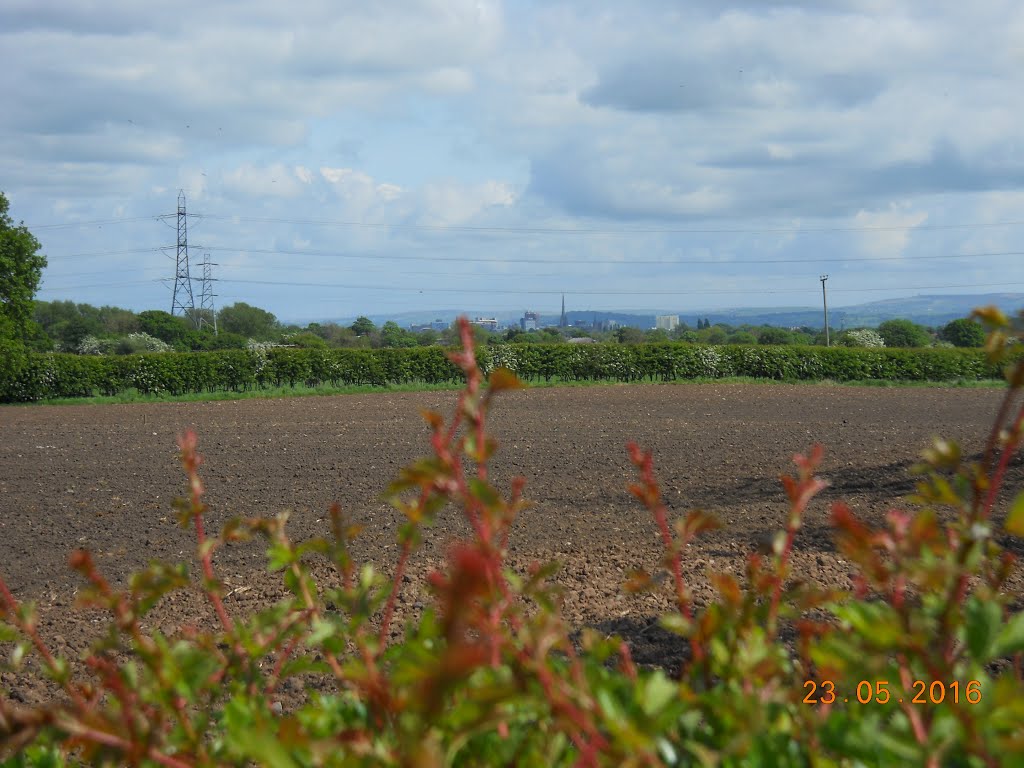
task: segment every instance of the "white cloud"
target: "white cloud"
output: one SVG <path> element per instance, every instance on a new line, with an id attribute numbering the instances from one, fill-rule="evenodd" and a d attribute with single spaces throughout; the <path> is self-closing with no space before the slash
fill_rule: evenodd
<path id="1" fill-rule="evenodd" d="M 421 218 L 424 223 L 448 225 L 464 224 L 486 209 L 494 207 L 510 207 L 515 204 L 517 197 L 515 191 L 507 184 L 493 180 L 482 183 L 468 186 L 450 182 L 430 183 L 422 190 L 423 210 Z"/>
<path id="2" fill-rule="evenodd" d="M 872 256 L 884 257 L 903 256 L 910 241 L 914 229 L 928 221 L 928 212 L 911 210 L 907 203 L 898 204 L 894 203 L 885 211 L 858 211 L 853 218 L 854 225 L 864 229 L 860 233 L 861 247 L 865 253 Z"/>
<path id="3" fill-rule="evenodd" d="M 268 166 L 259 166 L 245 164 L 225 173 L 221 180 L 224 188 L 230 192 L 250 197 L 272 197 L 295 198 L 304 193 L 301 180 L 293 170 L 278 162 Z"/>
<path id="4" fill-rule="evenodd" d="M 381 199 L 387 201 L 391 201 L 396 199 L 402 195 L 402 188 L 398 185 L 387 183 L 381 183 L 376 186 L 376 192 Z"/>
<path id="5" fill-rule="evenodd" d="M 570 279 L 606 288 L 670 285 L 673 270 L 655 265 L 624 271 L 641 257 L 666 261 L 695 254 L 714 266 L 688 265 L 679 280 L 701 286 L 755 285 L 767 278 L 795 284 L 833 269 L 817 259 L 1012 250 L 1015 230 L 991 225 L 1016 218 L 1024 181 L 1019 125 L 1024 109 L 1024 6 L 1011 0 L 937 4 L 923 0 L 758 0 L 622 3 L 618 0 L 555 0 L 539 3 L 462 0 L 308 0 L 296 6 L 268 0 L 150 5 L 124 0 L 10 0 L 0 5 L 0 85 L 6 96 L 0 116 L 0 178 L 19 218 L 44 223 L 173 213 L 178 188 L 186 189 L 190 211 L 214 214 L 197 229 L 204 241 L 247 254 L 242 260 L 220 252 L 222 266 L 281 281 L 281 260 L 258 255 L 270 243 L 335 254 L 363 249 L 381 256 L 415 253 L 427 263 L 445 257 L 536 258 L 535 278 L 519 264 L 494 288 L 544 286 Z M 54 276 L 78 253 L 166 246 L 168 227 L 148 219 L 134 224 L 45 232 Z M 568 236 L 502 231 L 515 229 L 649 230 L 648 235 Z M 843 285 L 877 286 L 878 264 L 847 263 Z M 1002 279 L 1024 281 L 1024 261 L 1009 258 L 997 265 Z M 978 269 L 951 260 L 945 267 L 968 283 Z M 369 227 L 314 227 L 311 220 L 372 223 Z M 359 268 L 394 273 L 394 263 L 366 263 Z M 415 224 L 464 226 L 459 230 L 416 230 Z M 773 267 L 732 262 L 783 259 Z M 890 283 L 911 285 L 901 272 Z M 279 290 L 272 301 L 294 302 Z"/>

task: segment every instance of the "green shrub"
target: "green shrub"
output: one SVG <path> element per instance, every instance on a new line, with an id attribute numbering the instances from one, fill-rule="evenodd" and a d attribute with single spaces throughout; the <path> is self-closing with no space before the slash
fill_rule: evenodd
<path id="1" fill-rule="evenodd" d="M 509 370 L 495 367 L 485 387 L 467 322 L 461 322 L 464 350 L 451 358 L 467 381 L 451 420 L 429 412 L 431 455 L 402 471 L 387 493 L 390 503 L 404 515 L 393 579 L 354 561 L 349 545 L 357 532 L 336 507 L 330 511 L 332 538 L 295 544 L 286 534 L 286 518 L 231 520 L 218 536 L 208 536 L 195 434 L 179 439 L 190 495 L 178 504 L 180 522 L 194 529 L 203 586 L 216 624 L 175 639 L 142 628 L 143 618 L 165 595 L 190 583 L 185 564 L 153 564 L 119 590 L 102 578 L 88 552 L 77 551 L 70 562 L 89 584 L 79 603 L 108 612 L 106 631 L 84 661 L 94 678 L 50 650 L 39 635 L 33 606 L 18 602 L 0 578 L 0 640 L 8 644 L 0 668 L 15 685 L 31 655 L 61 694 L 42 706 L 21 706 L 0 695 L 0 760 L 6 766 L 78 763 L 183 766 L 484 765 L 928 766 L 1019 765 L 1024 759 L 1023 613 L 1014 613 L 1005 587 L 1015 560 L 997 541 L 1024 534 L 1024 493 L 1013 500 L 1002 523 L 993 515 L 1004 473 L 1024 439 L 1024 407 L 1014 399 L 1024 384 L 1024 361 L 1009 368 L 1007 397 L 979 461 L 966 461 L 955 443 L 939 440 L 924 454 L 914 513 L 893 510 L 882 529 L 870 530 L 841 502 L 832 507 L 836 545 L 854 570 L 852 593 L 829 591 L 793 578 L 790 555 L 808 503 L 826 484 L 815 476 L 824 454 L 820 446 L 797 458 L 797 475 L 782 479 L 791 504 L 786 527 L 775 536 L 768 554 L 751 554 L 742 579 L 728 572 L 710 575 L 719 596 L 701 609 L 694 604 L 681 567 L 688 543 L 718 523 L 700 510 L 670 522 L 648 452 L 628 446 L 639 479 L 630 487 L 657 525 L 677 609 L 660 620 L 689 651 L 677 680 L 658 669 L 637 669 L 626 643 L 585 629 L 578 638 L 561 615 L 548 564 L 517 574 L 506 567 L 508 532 L 525 503 L 520 480 L 504 495 L 488 481 L 487 464 L 496 447 L 485 428 L 492 397 L 521 384 Z M 211 560 L 217 549 L 254 536 L 266 537 L 270 568 L 281 573 L 290 597 L 251 616 L 230 616 Z M 392 613 L 425 525 L 452 509 L 463 515 L 472 535 L 452 545 L 445 566 L 430 577 L 433 602 L 399 641 L 389 642 Z M 288 679 L 321 674 L 336 685 L 287 710 L 279 706 L 279 694 Z M 1005 357 L 1006 319 L 994 309 L 981 315 L 993 327 L 992 364 Z M 339 573 L 338 586 L 315 583 L 309 564 L 311 556 L 330 559 Z M 638 570 L 625 588 L 644 591 L 659 579 Z M 779 372 L 794 356 L 773 356 L 757 363 Z"/>
<path id="2" fill-rule="evenodd" d="M 302 348 L 253 341 L 246 349 L 227 349 L 205 352 L 147 353 L 132 355 L 130 360 L 113 363 L 108 355 L 80 356 L 19 351 L 16 365 L 0 366 L 0 398 L 9 403 L 64 397 L 89 397 L 96 391 L 111 396 L 134 387 L 141 392 L 174 395 L 288 386 L 351 385 L 438 384 L 462 382 L 464 376 L 447 358 L 441 347 L 365 349 L 312 347 Z M 826 348 L 789 345 L 693 345 L 676 341 L 647 344 L 498 344 L 478 347 L 476 354 L 483 372 L 506 365 L 526 381 L 671 381 L 690 378 L 743 376 L 787 380 L 884 380 L 939 381 L 995 379 L 1001 377 L 1001 367 L 988 362 L 982 349 L 926 349 Z"/>
<path id="3" fill-rule="evenodd" d="M 881 323 L 878 327 L 877 331 L 884 341 L 886 347 L 895 348 L 909 348 L 926 347 L 931 344 L 931 336 L 927 329 L 911 321 L 903 319 L 893 319 Z"/>
<path id="4" fill-rule="evenodd" d="M 783 345 L 792 343 L 792 334 L 785 329 L 773 327 L 766 327 L 760 333 L 757 339 L 757 343 L 764 345 Z"/>
<path id="5" fill-rule="evenodd" d="M 18 399 L 13 385 L 22 378 L 24 369 L 27 363 L 27 351 L 23 343 L 19 340 L 4 337 L 0 334 L 0 401 L 10 401 Z"/>
<path id="6" fill-rule="evenodd" d="M 981 347 L 985 341 L 985 332 L 981 325 L 972 318 L 954 320 L 943 327 L 939 334 L 941 339 L 950 343 L 957 347 Z"/>

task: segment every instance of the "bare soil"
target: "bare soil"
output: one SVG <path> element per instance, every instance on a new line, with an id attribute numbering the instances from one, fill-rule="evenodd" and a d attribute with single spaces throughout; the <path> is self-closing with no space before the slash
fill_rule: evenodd
<path id="1" fill-rule="evenodd" d="M 501 395 L 490 423 L 501 444 L 491 472 L 503 489 L 513 475 L 525 475 L 532 506 L 517 522 L 510 547 L 513 566 L 554 559 L 563 564 L 556 578 L 565 588 L 564 611 L 571 622 L 621 634 L 631 641 L 638 661 L 672 666 L 680 644 L 652 625 L 655 616 L 671 607 L 670 594 L 625 595 L 621 588 L 628 572 L 638 567 L 656 570 L 661 554 L 656 526 L 625 486 L 635 477 L 624 447 L 631 438 L 652 450 L 667 503 L 676 514 L 698 507 L 715 513 L 725 526 L 692 544 L 684 566 L 698 602 L 709 600 L 708 569 L 742 572 L 746 557 L 763 538 L 784 524 L 787 506 L 778 475 L 792 471 L 792 455 L 819 441 L 827 447 L 822 476 L 832 484 L 812 505 L 796 543 L 795 569 L 823 585 L 848 587 L 850 568 L 834 549 L 827 522 L 830 503 L 841 499 L 874 524 L 915 488 L 910 468 L 935 435 L 959 440 L 968 455 L 980 451 L 1004 391 L 992 389 L 729 385 L 641 385 L 538 389 Z M 435 392 L 196 403 L 1 408 L 0 417 L 0 571 L 16 597 L 39 601 L 42 632 L 57 649 L 76 656 L 96 636 L 97 616 L 70 608 L 82 581 L 65 565 L 72 549 L 89 548 L 104 574 L 116 584 L 152 559 L 193 562 L 193 534 L 178 527 L 171 503 L 186 490 L 174 438 L 188 426 L 198 430 L 213 527 L 233 516 L 269 516 L 290 509 L 289 531 L 296 540 L 327 533 L 327 509 L 334 500 L 364 529 L 356 553 L 388 572 L 395 559 L 394 535 L 400 518 L 379 497 L 400 468 L 429 451 L 422 409 L 451 412 L 455 393 Z M 219 553 L 216 564 L 229 586 L 228 608 L 241 613 L 256 610 L 281 594 L 275 578 L 266 574 L 262 545 L 252 542 Z M 426 600 L 423 575 L 441 562 L 450 543 L 468 531 L 452 510 L 433 527 L 410 575 L 398 611 L 398 621 L 416 614 Z M 184 592 L 165 600 L 147 621 L 169 633 L 208 616 L 198 592 Z M 1012 464 L 1002 505 L 1024 486 L 1024 461 Z M 1019 571 L 1010 586 L 1020 599 L 1024 582 Z M 1019 540 L 1002 543 L 1022 554 Z"/>

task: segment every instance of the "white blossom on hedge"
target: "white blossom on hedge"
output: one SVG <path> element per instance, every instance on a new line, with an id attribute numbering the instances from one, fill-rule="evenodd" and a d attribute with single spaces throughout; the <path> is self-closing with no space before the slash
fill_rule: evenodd
<path id="1" fill-rule="evenodd" d="M 495 345 L 491 350 L 491 363 L 493 367 L 503 367 L 513 372 L 517 372 L 520 366 L 519 357 L 516 349 L 511 345 Z"/>
<path id="2" fill-rule="evenodd" d="M 90 335 L 83 338 L 80 342 L 77 348 L 77 353 L 81 355 L 99 355 L 108 354 L 112 349 L 115 342 L 110 339 L 103 339 Z"/>
<path id="3" fill-rule="evenodd" d="M 253 339 L 249 339 L 246 344 L 246 349 L 253 352 L 262 353 L 275 348 L 284 348 L 291 345 L 287 345 L 273 342 L 263 341 L 257 341 Z"/>
<path id="4" fill-rule="evenodd" d="M 173 349 L 171 345 L 155 337 L 143 332 L 129 333 L 127 339 L 131 345 L 152 352 L 167 352 Z"/>
<path id="5" fill-rule="evenodd" d="M 843 346 L 877 348 L 885 347 L 885 343 L 883 339 L 876 331 L 869 329 L 856 329 L 845 332 L 840 342 Z"/>

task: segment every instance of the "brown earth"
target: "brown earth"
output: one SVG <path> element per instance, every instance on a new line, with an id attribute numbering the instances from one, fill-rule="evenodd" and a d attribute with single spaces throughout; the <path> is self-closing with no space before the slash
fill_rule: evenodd
<path id="1" fill-rule="evenodd" d="M 845 499 L 859 515 L 875 523 L 915 487 L 909 468 L 935 435 L 958 439 L 968 455 L 980 450 L 1003 391 L 994 389 L 731 385 L 642 385 L 539 389 L 501 395 L 490 424 L 501 443 L 492 474 L 503 489 L 514 474 L 527 477 L 527 496 L 536 503 L 516 523 L 510 558 L 516 568 L 538 560 L 560 560 L 566 615 L 576 626 L 591 625 L 629 637 L 640 662 L 674 665 L 679 644 L 652 625 L 653 617 L 671 607 L 668 592 L 625 596 L 620 585 L 636 566 L 656 570 L 661 550 L 654 522 L 625 489 L 634 476 L 624 447 L 631 438 L 652 451 L 669 508 L 676 514 L 698 506 L 716 514 L 725 527 L 696 541 L 683 565 L 699 603 L 710 597 L 707 569 L 741 572 L 747 555 L 764 536 L 784 524 L 787 507 L 778 476 L 792 471 L 791 455 L 821 441 L 828 449 L 821 475 L 832 484 L 811 506 L 793 556 L 797 572 L 824 585 L 848 587 L 850 567 L 836 554 L 826 525 L 830 502 Z M 326 511 L 337 499 L 351 519 L 366 525 L 356 551 L 388 572 L 395 558 L 394 534 L 400 517 L 378 498 L 400 467 L 427 453 L 427 429 L 419 414 L 422 409 L 452 410 L 455 393 L 433 392 L 223 402 L 0 408 L 0 571 L 16 596 L 39 601 L 42 633 L 60 650 L 76 656 L 96 633 L 97 617 L 70 608 L 81 580 L 66 565 L 68 554 L 80 546 L 92 551 L 106 577 L 117 582 L 152 559 L 192 561 L 193 537 L 177 526 L 170 501 L 186 491 L 174 439 L 187 426 L 198 430 L 213 527 L 233 516 L 271 515 L 291 509 L 289 530 L 295 539 L 327 534 Z M 262 547 L 254 542 L 219 553 L 217 564 L 229 587 L 227 606 L 238 612 L 254 611 L 281 593 L 265 572 Z M 430 530 L 399 605 L 398 620 L 416 613 L 425 599 L 422 576 L 441 561 L 448 544 L 467 530 L 451 514 Z M 200 595 L 186 592 L 165 601 L 147 621 L 169 633 L 206 615 Z M 1024 486 L 1024 461 L 1012 465 L 1003 502 Z M 1024 596 L 1024 580 L 1018 570 L 1010 589 Z M 1019 540 L 1002 543 L 1022 554 Z"/>

